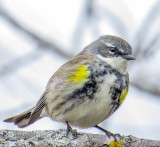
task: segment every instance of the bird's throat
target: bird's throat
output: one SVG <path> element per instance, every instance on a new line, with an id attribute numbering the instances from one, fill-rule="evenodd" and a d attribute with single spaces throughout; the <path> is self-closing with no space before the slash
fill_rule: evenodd
<path id="1" fill-rule="evenodd" d="M 123 74 L 127 74 L 127 60 L 126 60 L 121 57 L 117 57 L 109 58 L 111 57 L 106 58 L 106 57 L 99 56 L 99 57 L 113 68 L 117 70 L 121 73 Z"/>

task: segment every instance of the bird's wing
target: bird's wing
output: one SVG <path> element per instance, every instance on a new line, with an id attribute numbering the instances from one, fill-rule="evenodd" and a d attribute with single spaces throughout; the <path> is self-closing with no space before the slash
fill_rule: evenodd
<path id="1" fill-rule="evenodd" d="M 39 119 L 42 112 L 45 106 L 45 93 L 41 96 L 40 100 L 39 100 L 31 114 L 31 115 L 29 119 L 28 125 L 33 123 L 34 122 L 38 119 Z"/>
<path id="2" fill-rule="evenodd" d="M 83 55 L 83 56 L 80 55 L 75 57 L 74 58 L 63 65 L 56 71 L 50 79 L 47 86 L 45 91 L 43 94 L 35 107 L 35 108 L 31 115 L 29 123 L 30 124 L 32 123 L 39 118 L 42 112 L 46 105 L 46 100 L 48 97 L 48 95 L 52 95 L 52 96 L 54 100 L 54 95 L 55 91 L 58 91 L 64 95 L 65 95 L 64 89 L 68 89 L 70 92 L 69 88 L 70 89 L 74 88 L 71 86 L 73 83 L 74 87 L 77 86 L 77 87 L 81 85 L 83 81 L 87 78 L 88 74 L 89 74 L 87 70 L 87 62 L 91 62 L 88 64 L 92 64 L 92 56 L 87 56 Z M 76 84 L 74 84 L 75 82 Z"/>

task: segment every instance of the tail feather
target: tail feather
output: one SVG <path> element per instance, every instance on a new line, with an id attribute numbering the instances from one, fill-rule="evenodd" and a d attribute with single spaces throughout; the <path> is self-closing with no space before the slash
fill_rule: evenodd
<path id="1" fill-rule="evenodd" d="M 36 106 L 20 114 L 4 120 L 4 122 L 12 122 L 18 126 L 18 127 L 22 128 L 28 126 L 41 118 L 48 115 L 47 114 L 45 111 L 47 109 L 43 109 L 45 108 L 45 97 L 44 99 L 45 94 L 46 93 L 44 93 L 38 102 Z"/>
<path id="2" fill-rule="evenodd" d="M 30 116 L 31 118 L 32 110 L 35 108 L 32 108 L 18 115 L 14 116 L 10 118 L 5 119 L 4 122 L 12 122 L 18 126 L 18 127 L 22 128 L 27 126 L 33 123 L 32 121 L 30 124 L 29 120 L 30 122 Z"/>

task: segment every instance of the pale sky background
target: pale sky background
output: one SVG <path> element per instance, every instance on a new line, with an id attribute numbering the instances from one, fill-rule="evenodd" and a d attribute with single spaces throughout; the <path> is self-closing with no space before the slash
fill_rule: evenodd
<path id="1" fill-rule="evenodd" d="M 134 44 L 136 32 L 146 17 L 148 13 L 157 0 L 101 0 L 95 1 L 97 8 L 105 7 L 121 18 L 126 25 L 127 35 L 123 32 L 116 32 L 108 22 L 105 24 L 103 19 L 98 18 L 98 26 L 100 30 L 97 34 L 96 30 L 92 35 L 92 28 L 96 24 L 87 24 L 87 26 L 82 39 L 77 46 L 73 45 L 74 37 L 74 32 L 78 23 L 85 24 L 80 13 L 86 0 L 27 0 L 1 0 L 0 4 L 2 3 L 4 8 L 21 23 L 25 27 L 42 37 L 54 42 L 64 50 L 71 51 L 74 55 L 82 50 L 88 44 L 99 37 L 100 35 L 109 34 L 117 35 L 127 40 L 133 47 L 133 53 L 134 51 Z M 33 130 L 38 130 L 67 128 L 66 126 L 58 122 L 52 121 L 48 118 L 43 118 L 32 125 L 28 127 L 21 129 L 10 123 L 6 123 L 2 122 L 3 119 L 20 113 L 34 106 L 45 89 L 48 80 L 51 76 L 61 65 L 67 61 L 67 60 L 55 54 L 51 54 L 49 51 L 39 50 L 35 50 L 39 47 L 35 42 L 31 40 L 22 33 L 18 31 L 0 16 L 0 56 L 1 60 L 0 67 L 0 72 L 4 64 L 11 63 L 16 58 L 23 58 L 25 55 L 30 54 L 34 55 L 35 60 L 10 74 L 0 77 L 0 129 Z M 160 101 L 159 97 L 139 90 L 131 86 L 129 93 L 125 101 L 119 110 L 107 120 L 101 124 L 103 127 L 114 133 L 119 133 L 123 135 L 131 135 L 142 138 L 155 139 L 160 140 Z M 78 131 L 93 133 L 102 133 L 93 128 L 80 130 Z M 159 65 L 149 63 L 148 65 L 153 72 L 157 67 L 159 70 Z M 130 78 L 133 78 L 137 73 L 132 69 L 130 72 Z M 160 54 L 157 54 L 154 61 L 159 61 Z M 97 13 L 102 13 L 99 9 Z M 155 77 L 160 75 L 155 73 Z M 133 68 L 142 68 L 141 66 Z"/>

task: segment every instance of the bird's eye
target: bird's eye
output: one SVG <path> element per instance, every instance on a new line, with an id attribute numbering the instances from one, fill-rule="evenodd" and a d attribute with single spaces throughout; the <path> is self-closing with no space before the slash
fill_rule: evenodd
<path id="1" fill-rule="evenodd" d="M 116 47 L 110 47 L 109 51 L 112 55 L 113 54 L 116 52 Z"/>

